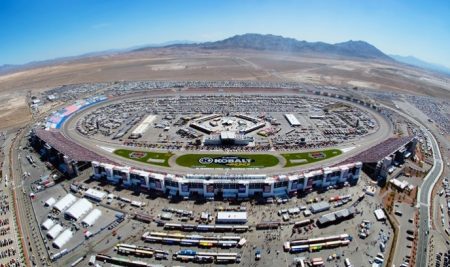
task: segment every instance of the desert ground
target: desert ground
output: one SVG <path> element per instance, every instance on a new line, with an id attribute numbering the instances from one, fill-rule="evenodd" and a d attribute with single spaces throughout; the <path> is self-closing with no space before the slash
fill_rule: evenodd
<path id="1" fill-rule="evenodd" d="M 259 51 L 243 51 L 184 49 L 159 48 L 145 51 L 79 59 L 47 66 L 0 75 L 0 129 L 6 129 L 23 125 L 31 119 L 27 96 L 32 95 L 37 92 L 66 84 L 72 84 L 94 82 L 105 82 L 123 80 L 231 80 L 294 81 L 315 84 L 365 88 L 403 93 L 426 95 L 444 99 L 450 99 L 450 77 L 429 72 L 395 63 L 373 62 L 362 60 L 335 58 L 326 58 L 322 56 L 278 53 Z"/>

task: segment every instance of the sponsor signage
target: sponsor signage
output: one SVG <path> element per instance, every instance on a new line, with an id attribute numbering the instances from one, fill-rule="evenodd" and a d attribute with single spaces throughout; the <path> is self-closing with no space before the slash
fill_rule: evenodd
<path id="1" fill-rule="evenodd" d="M 216 164 L 223 165 L 231 167 L 237 167 L 250 166 L 255 160 L 248 158 L 237 156 L 220 156 L 218 157 L 203 157 L 199 159 L 199 163 L 203 165 Z"/>
<path id="2" fill-rule="evenodd" d="M 292 190 L 294 190 L 298 189 L 298 183 L 299 185 L 298 181 L 293 181 L 291 187 Z"/>
<path id="3" fill-rule="evenodd" d="M 213 193 L 214 191 L 214 186 L 212 185 L 208 185 L 207 188 L 207 192 L 209 193 Z"/>
<path id="4" fill-rule="evenodd" d="M 188 185 L 183 184 L 181 187 L 183 193 L 184 192 L 188 192 L 189 190 L 189 189 Z"/>
<path id="5" fill-rule="evenodd" d="M 242 184 L 240 184 L 239 187 L 238 192 L 241 193 L 245 193 L 246 191 L 246 186 Z"/>

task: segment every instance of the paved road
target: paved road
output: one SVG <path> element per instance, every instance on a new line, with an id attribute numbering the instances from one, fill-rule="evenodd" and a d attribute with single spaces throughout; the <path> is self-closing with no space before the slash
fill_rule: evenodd
<path id="1" fill-rule="evenodd" d="M 419 195 L 419 236 L 417 252 L 416 265 L 421 267 L 426 266 L 427 262 L 427 257 L 428 235 L 430 228 L 430 214 L 431 194 L 434 186 L 437 181 L 441 175 L 443 171 L 443 164 L 440 150 L 437 142 L 433 135 L 428 131 L 426 132 L 430 138 L 432 146 L 433 152 L 434 161 L 434 165 L 426 177 L 418 193 Z"/>
<path id="2" fill-rule="evenodd" d="M 419 216 L 418 243 L 416 261 L 416 266 L 421 267 L 427 266 L 427 257 L 428 235 L 430 228 L 430 210 L 431 194 L 434 186 L 443 172 L 443 164 L 441 154 L 438 143 L 433 135 L 423 124 L 405 113 L 384 105 L 382 106 L 400 114 L 422 128 L 427 135 L 431 142 L 432 146 L 434 161 L 434 165 L 425 178 L 423 183 L 418 190 L 418 196 Z"/>
<path id="3" fill-rule="evenodd" d="M 23 174 L 20 163 L 19 156 L 19 149 L 20 143 L 26 131 L 22 129 L 15 141 L 11 144 L 12 148 L 10 155 L 9 154 L 12 180 L 11 182 L 16 194 L 15 195 L 17 203 L 17 210 L 23 233 L 23 237 L 25 247 L 28 251 L 29 256 L 29 260 L 35 264 L 32 265 L 41 266 L 42 262 L 40 264 L 40 258 L 45 255 L 44 252 L 45 246 L 42 240 L 39 236 L 36 228 L 38 225 L 32 223 L 35 221 L 31 206 L 30 199 L 27 191 L 23 186 Z"/>
<path id="4" fill-rule="evenodd" d="M 16 250 L 17 252 L 15 256 L 13 257 L 7 257 L 0 259 L 0 263 L 5 264 L 14 257 L 19 259 L 24 258 L 23 253 L 21 253 L 21 240 L 17 239 L 19 235 L 16 232 L 17 227 L 14 215 L 15 213 L 14 199 L 10 189 L 11 187 L 11 179 L 9 179 L 11 176 L 9 169 L 9 158 L 5 157 L 4 161 L 3 170 L 4 178 L 0 180 L 0 184 L 2 195 L 6 195 L 8 200 L 10 209 L 2 218 L 8 218 L 10 222 L 10 233 L 1 238 L 9 238 L 13 239 L 13 244 L 7 246 Z M 4 146 L 4 150 L 5 154 L 8 154 L 10 143 L 12 142 L 12 138 L 10 135 L 5 141 Z"/>

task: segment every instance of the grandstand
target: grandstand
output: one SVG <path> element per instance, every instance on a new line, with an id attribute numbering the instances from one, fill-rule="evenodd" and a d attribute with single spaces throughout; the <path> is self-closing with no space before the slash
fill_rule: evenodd
<path id="1" fill-rule="evenodd" d="M 51 129 L 59 129 L 64 122 L 68 118 L 74 113 L 85 108 L 103 101 L 107 100 L 107 96 L 96 96 L 94 97 L 76 101 L 74 104 L 65 107 L 55 112 L 49 117 L 45 123 L 46 130 Z"/>
<path id="2" fill-rule="evenodd" d="M 58 130 L 51 130 L 35 129 L 31 136 L 31 144 L 39 153 L 44 160 L 47 160 L 60 171 L 64 174 L 70 177 L 77 176 L 79 172 L 90 167 L 91 165 L 91 161 L 99 161 L 112 163 L 112 161 L 105 157 L 99 155 L 94 152 L 79 145 L 70 140 L 66 139 Z"/>
<path id="3" fill-rule="evenodd" d="M 290 195 L 294 195 L 298 192 L 313 190 L 322 190 L 335 185 L 354 184 L 359 180 L 362 163 L 358 162 L 351 163 L 330 168 L 325 168 L 298 174 L 269 176 L 263 175 L 193 175 L 176 176 L 172 174 L 164 174 L 147 171 L 137 171 L 128 167 L 117 166 L 98 162 L 92 162 L 94 179 L 103 180 L 110 183 L 117 184 L 121 184 L 126 187 L 132 187 L 138 185 L 142 189 L 158 191 L 166 195 L 188 197 L 192 195 L 196 195 L 210 198 L 220 194 L 225 198 L 234 199 L 245 199 L 251 197 L 286 197 Z"/>
<path id="4" fill-rule="evenodd" d="M 346 160 L 344 163 L 348 162 L 352 162 L 356 160 L 363 162 L 363 171 L 373 179 L 381 182 L 385 181 L 388 175 L 388 170 L 395 162 L 402 164 L 407 157 L 414 157 L 417 140 L 414 136 L 409 136 L 405 137 L 396 137 L 390 138 L 358 154 Z"/>

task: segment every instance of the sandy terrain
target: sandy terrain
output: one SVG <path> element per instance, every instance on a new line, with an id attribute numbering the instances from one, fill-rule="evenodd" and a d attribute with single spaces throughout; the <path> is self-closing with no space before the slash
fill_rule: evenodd
<path id="1" fill-rule="evenodd" d="M 272 81 L 287 80 L 327 85 L 368 87 L 381 90 L 405 92 L 429 95 L 439 97 L 450 98 L 450 78 L 436 75 L 399 65 L 383 63 L 318 57 L 314 56 L 296 55 L 249 51 L 225 51 L 181 49 L 154 49 L 150 51 L 82 59 L 51 66 L 43 67 L 0 76 L 0 129 L 18 126 L 30 119 L 26 98 L 28 91 L 34 92 L 65 84 L 127 80 L 265 80 Z"/>

